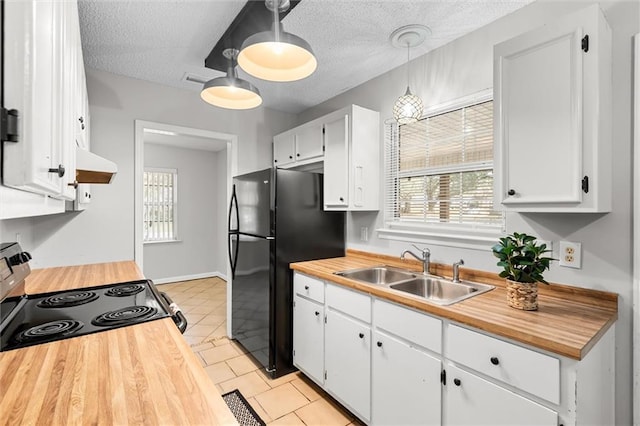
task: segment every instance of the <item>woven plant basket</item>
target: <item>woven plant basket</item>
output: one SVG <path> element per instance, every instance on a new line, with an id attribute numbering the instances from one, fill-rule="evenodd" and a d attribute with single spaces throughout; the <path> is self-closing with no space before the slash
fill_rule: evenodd
<path id="1" fill-rule="evenodd" d="M 538 309 L 538 287 L 537 283 L 523 283 L 507 280 L 507 301 L 509 306 L 518 309 L 528 311 L 534 311 Z"/>

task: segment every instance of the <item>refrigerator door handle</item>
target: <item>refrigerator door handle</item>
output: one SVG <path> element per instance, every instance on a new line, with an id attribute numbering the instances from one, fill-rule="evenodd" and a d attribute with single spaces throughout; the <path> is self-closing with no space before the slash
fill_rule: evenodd
<path id="1" fill-rule="evenodd" d="M 230 233 L 228 237 L 228 242 L 229 260 L 230 262 L 232 279 L 236 278 L 235 277 L 235 273 L 237 264 L 239 244 L 239 235 L 236 233 Z M 233 240 L 234 234 L 238 239 L 235 246 L 235 251 L 233 251 Z"/>
<path id="2" fill-rule="evenodd" d="M 232 214 L 235 210 L 236 227 L 239 228 L 239 217 L 238 204 L 236 192 L 236 185 L 234 184 L 232 188 L 232 193 L 229 207 L 228 218 L 228 229 L 230 233 L 239 232 L 239 229 L 232 229 Z"/>

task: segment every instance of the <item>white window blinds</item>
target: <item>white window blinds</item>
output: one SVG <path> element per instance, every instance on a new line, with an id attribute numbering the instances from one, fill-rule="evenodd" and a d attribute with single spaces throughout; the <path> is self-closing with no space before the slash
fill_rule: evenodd
<path id="1" fill-rule="evenodd" d="M 146 169 L 143 178 L 143 241 L 148 242 L 171 241 L 177 239 L 177 170 L 173 169 Z"/>
<path id="2" fill-rule="evenodd" d="M 471 228 L 503 228 L 504 217 L 502 213 L 493 210 L 493 101 L 488 101 L 464 107 L 427 117 L 414 123 L 399 126 L 394 123 L 387 124 L 386 139 L 385 175 L 386 179 L 385 208 L 385 218 L 388 225 L 399 224 L 442 224 Z"/>

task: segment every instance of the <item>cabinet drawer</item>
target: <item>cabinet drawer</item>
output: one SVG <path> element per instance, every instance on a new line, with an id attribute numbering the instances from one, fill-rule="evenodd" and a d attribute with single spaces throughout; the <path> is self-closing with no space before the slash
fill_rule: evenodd
<path id="1" fill-rule="evenodd" d="M 442 351 L 441 338 L 442 322 L 438 319 L 395 304 L 389 303 L 378 299 L 374 299 L 374 305 L 373 309 L 376 328 L 384 330 L 406 340 L 438 353 Z"/>
<path id="2" fill-rule="evenodd" d="M 448 329 L 447 342 L 447 358 L 476 370 L 486 375 L 502 381 L 553 403 L 559 404 L 560 381 L 559 374 L 560 367 L 558 359 L 529 349 L 478 333 L 458 326 L 450 325 Z"/>
<path id="3" fill-rule="evenodd" d="M 348 315 L 368 323 L 371 323 L 371 299 L 368 295 L 347 289 L 338 285 L 327 284 L 326 292 L 327 304 L 331 308 L 338 310 Z"/>
<path id="4" fill-rule="evenodd" d="M 320 303 L 324 303 L 324 283 L 322 280 L 310 277 L 299 273 L 294 273 L 294 292 L 300 295 L 316 301 Z"/>

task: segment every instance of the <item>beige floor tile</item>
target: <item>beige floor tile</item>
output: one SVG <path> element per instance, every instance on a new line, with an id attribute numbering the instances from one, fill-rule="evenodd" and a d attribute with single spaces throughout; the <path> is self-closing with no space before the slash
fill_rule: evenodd
<path id="1" fill-rule="evenodd" d="M 236 377 L 234 373 L 225 362 L 221 362 L 205 367 L 205 370 L 211 379 L 213 383 L 220 383 Z"/>
<path id="2" fill-rule="evenodd" d="M 255 396 L 256 399 L 268 414 L 272 418 L 276 419 L 294 411 L 308 404 L 307 398 L 289 383 L 285 383 L 285 384 Z"/>
<path id="3" fill-rule="evenodd" d="M 219 326 L 208 336 L 207 335 L 207 340 L 215 340 L 220 338 L 227 337 L 227 330 L 226 321 Z"/>
<path id="4" fill-rule="evenodd" d="M 211 343 L 216 346 L 229 345 L 231 342 L 227 337 L 224 337 L 213 340 Z M 237 348 L 236 346 L 236 350 L 238 350 L 238 352 L 243 353 Z"/>
<path id="5" fill-rule="evenodd" d="M 228 339 L 227 337 L 227 339 L 231 345 L 232 345 L 241 353 L 248 353 L 247 349 L 242 346 L 241 344 L 234 340 Z"/>
<path id="6" fill-rule="evenodd" d="M 265 421 L 270 426 L 305 426 L 304 422 L 294 413 L 291 413 L 276 420 L 271 422 Z"/>
<path id="7" fill-rule="evenodd" d="M 340 409 L 323 399 L 320 399 L 299 409 L 295 412 L 307 426 L 322 426 L 329 425 L 342 426 L 350 424 L 353 418 L 348 415 Z"/>
<path id="8" fill-rule="evenodd" d="M 270 388 L 258 374 L 253 372 L 241 376 L 219 383 L 224 393 L 229 392 L 235 389 L 239 390 L 245 398 L 250 398 L 256 395 L 264 392 L 270 390 Z"/>
<path id="9" fill-rule="evenodd" d="M 318 387 L 303 376 L 290 382 L 297 389 L 310 401 L 314 401 L 323 397 L 322 392 Z"/>
<path id="10" fill-rule="evenodd" d="M 265 381 L 273 388 L 277 387 L 285 383 L 287 383 L 298 378 L 301 373 L 297 372 L 291 373 L 287 375 L 280 377 L 276 379 L 271 379 L 264 370 L 262 367 L 259 372 Z"/>
<path id="11" fill-rule="evenodd" d="M 199 353 L 208 365 L 214 364 L 236 357 L 241 354 L 232 346 L 230 345 L 226 345 L 222 346 L 214 346 L 213 348 L 209 349 L 199 352 Z"/>
<path id="12" fill-rule="evenodd" d="M 272 421 L 271 417 L 264 410 L 260 404 L 256 401 L 255 397 L 251 397 L 253 398 L 248 398 L 247 401 L 256 412 L 261 419 L 266 423 L 268 423 Z"/>
<path id="13" fill-rule="evenodd" d="M 210 335 L 215 331 L 216 327 L 212 326 L 196 324 L 190 327 L 185 331 L 185 335 L 206 337 Z"/>
<path id="14" fill-rule="evenodd" d="M 190 346 L 197 345 L 198 345 L 204 342 L 206 338 L 201 336 L 185 335 L 183 333 L 183 337 L 187 342 Z"/>
<path id="15" fill-rule="evenodd" d="M 186 313 L 184 314 L 187 320 L 188 325 L 191 326 L 199 323 L 206 315 L 204 314 Z M 208 324 L 202 324 L 205 325 L 210 325 Z"/>
<path id="16" fill-rule="evenodd" d="M 210 314 L 216 310 L 216 308 L 213 308 L 207 304 L 203 304 L 199 305 L 187 305 L 187 308 L 182 308 L 189 314 L 201 314 L 205 315 Z"/>
<path id="17" fill-rule="evenodd" d="M 261 366 L 249 356 L 243 354 L 243 355 L 230 359 L 226 361 L 227 365 L 231 368 L 236 375 L 239 376 L 258 369 Z"/>
<path id="18" fill-rule="evenodd" d="M 195 345 L 191 347 L 192 352 L 193 352 L 197 353 L 208 349 L 212 349 L 214 346 L 212 342 L 207 342 L 196 345 Z"/>
<path id="19" fill-rule="evenodd" d="M 221 323 L 226 321 L 226 315 L 220 315 L 206 314 L 202 316 L 203 317 L 199 320 L 199 324 L 206 325 L 212 325 L 219 326 Z"/>

